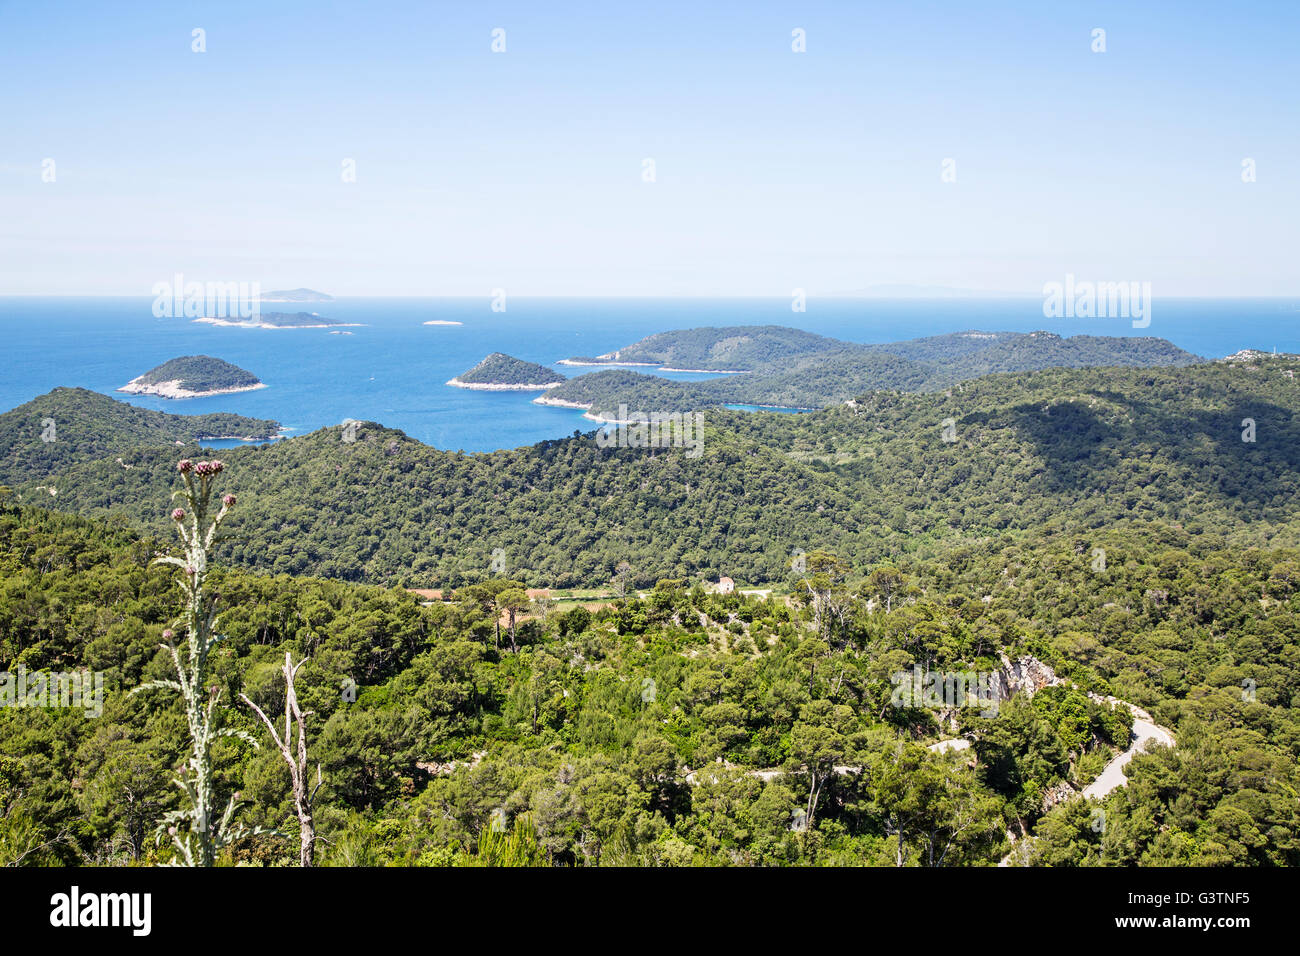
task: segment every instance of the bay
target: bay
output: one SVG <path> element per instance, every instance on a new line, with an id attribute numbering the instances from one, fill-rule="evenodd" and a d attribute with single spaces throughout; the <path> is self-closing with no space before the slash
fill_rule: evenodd
<path id="1" fill-rule="evenodd" d="M 606 353 L 663 330 L 703 326 L 772 324 L 792 326 L 850 341 L 875 343 L 966 330 L 1160 336 L 1202 356 L 1219 357 L 1246 348 L 1300 352 L 1300 299 L 1156 299 L 1149 328 L 1134 330 L 1129 319 L 1045 319 L 1041 299 L 809 299 L 806 312 L 793 313 L 788 299 L 664 299 L 510 298 L 505 312 L 493 312 L 487 296 L 473 299 L 343 298 L 331 303 L 266 305 L 266 311 L 315 311 L 333 320 L 361 325 L 337 329 L 260 329 L 221 327 L 153 315 L 151 297 L 0 297 L 0 330 L 4 359 L 0 382 L 0 408 L 10 409 L 59 385 L 85 387 L 143 407 L 188 414 L 222 411 L 279 420 L 292 436 L 351 419 L 376 421 L 438 448 L 479 452 L 525 445 L 595 428 L 579 411 L 532 404 L 534 393 L 461 390 L 444 383 L 496 350 L 551 367 L 569 377 L 591 370 L 557 365 L 562 358 Z M 114 389 L 169 358 L 200 353 L 225 359 L 257 375 L 269 387 L 256 391 L 184 400 L 120 394 Z M 700 373 L 654 372 L 680 381 L 713 377 Z"/>

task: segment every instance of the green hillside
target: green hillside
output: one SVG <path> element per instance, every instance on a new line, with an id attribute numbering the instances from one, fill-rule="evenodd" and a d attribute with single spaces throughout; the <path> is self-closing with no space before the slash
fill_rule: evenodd
<path id="1" fill-rule="evenodd" d="M 494 352 L 487 356 L 473 368 L 455 378 L 453 382 L 463 384 L 529 386 L 545 386 L 564 381 L 564 376 L 542 365 L 521 360 L 499 352 Z"/>
<path id="2" fill-rule="evenodd" d="M 652 335 L 633 344 L 598 357 L 594 361 L 613 361 L 633 363 L 651 363 L 686 369 L 713 370 L 750 370 L 798 356 L 836 350 L 847 344 L 798 329 L 769 325 L 764 326 L 710 327 L 668 331 Z M 574 361 L 591 361 L 576 357 Z"/>
<path id="3" fill-rule="evenodd" d="M 622 405 L 642 409 L 685 410 L 728 404 L 750 404 L 810 408 L 827 407 L 872 390 L 927 391 L 946 389 L 959 382 L 994 373 L 1094 366 L 1183 367 L 1202 360 L 1162 339 L 1146 337 L 1059 336 L 1053 333 L 964 332 L 878 345 L 849 343 L 778 326 L 685 329 L 660 333 L 599 359 L 666 365 L 679 368 L 739 371 L 743 374 L 664 387 L 662 378 L 647 373 L 602 371 L 579 376 L 548 392 L 546 398 L 592 405 L 592 412 L 608 414 Z"/>
<path id="4" fill-rule="evenodd" d="M 215 785 L 222 801 L 237 792 L 239 821 L 271 831 L 225 849 L 219 862 L 272 866 L 296 862 L 298 832 L 282 763 L 247 707 L 224 704 L 244 693 L 272 713 L 283 704 L 283 655 L 309 659 L 296 682 L 308 723 L 310 765 L 322 781 L 314 802 L 318 862 L 339 865 L 479 865 L 497 858 L 488 825 L 497 807 L 529 822 L 526 848 L 534 865 L 993 866 L 1010 848 L 1006 833 L 1034 834 L 1028 862 L 1056 866 L 1293 866 L 1300 863 L 1294 690 L 1300 677 L 1300 551 L 1227 547 L 1217 535 L 1139 525 L 1084 534 L 997 536 L 889 565 L 850 565 L 810 552 L 810 577 L 790 576 L 793 601 L 710 594 L 688 582 L 666 580 L 603 609 L 526 607 L 512 653 L 497 611 L 523 593 L 500 577 L 424 607 L 408 592 L 301 577 L 259 575 L 217 567 L 209 581 L 222 598 L 222 640 L 211 671 L 224 727 L 264 741 L 260 751 L 229 738 L 218 746 Z M 102 714 L 88 717 L 76 708 L 0 707 L 0 862 L 45 865 L 160 863 L 175 860 L 170 844 L 153 836 L 157 819 L 178 805 L 172 770 L 188 756 L 180 701 L 163 691 L 127 692 L 169 672 L 161 635 L 177 613 L 173 574 L 145 563 L 168 539 L 138 539 L 124 529 L 0 501 L 0 669 L 90 668 L 103 675 Z M 891 706 L 895 676 L 923 666 L 947 673 L 996 670 L 1002 657 L 1034 656 L 1071 683 L 1002 703 L 994 720 L 964 709 L 959 724 L 975 761 L 927 749 L 953 728 L 928 708 Z M 1130 718 L 1085 696 L 1088 691 L 1134 700 L 1177 736 L 1177 748 L 1137 756 L 1125 768 L 1128 783 L 1099 803 L 1075 799 L 1045 811 L 1047 794 L 1086 786 L 1130 741 Z M 1108 570 L 1095 571 L 1095 548 L 1107 552 Z M 251 533 L 236 509 L 232 533 Z"/>
<path id="5" fill-rule="evenodd" d="M 730 575 L 752 581 L 779 579 L 792 549 L 826 547 L 859 564 L 931 550 L 947 542 L 1041 529 L 1102 529 L 1139 521 L 1167 522 L 1246 546 L 1300 544 L 1295 502 L 1300 491 L 1300 403 L 1292 359 L 1277 357 L 1247 366 L 1215 362 L 1181 369 L 1059 369 L 982 378 L 941 393 L 874 393 L 821 412 L 793 415 L 706 411 L 702 455 L 688 459 L 681 449 L 601 448 L 589 434 L 480 456 L 431 449 L 393 430 L 366 423 L 349 444 L 334 427 L 267 446 L 226 452 L 249 541 L 232 545 L 231 558 L 245 566 L 381 583 L 403 579 L 430 587 L 481 579 L 497 547 L 530 583 L 540 585 L 604 584 L 623 560 L 641 585 L 665 577 Z M 167 520 L 157 504 L 174 488 L 174 450 L 144 448 L 123 456 L 130 469 L 88 447 L 59 478 L 56 506 L 88 514 L 120 513 L 161 531 Z M 28 502 L 42 495 L 7 460 L 0 481 L 17 486 Z M 1246 418 L 1256 421 L 1256 442 L 1241 441 Z"/>
<path id="6" fill-rule="evenodd" d="M 130 455 L 143 448 L 174 448 L 179 444 L 190 445 L 202 437 L 234 437 L 264 439 L 277 435 L 280 423 L 225 413 L 197 415 L 178 415 L 142 408 L 82 388 L 59 388 L 0 415 L 0 484 L 16 485 L 25 482 L 47 482 L 76 464 L 103 458 L 115 464 L 116 457 Z"/>
<path id="7" fill-rule="evenodd" d="M 153 368 L 133 380 L 133 384 L 152 385 L 174 382 L 178 387 L 191 392 L 207 392 L 246 388 L 262 384 L 255 375 L 224 360 L 204 355 L 177 357 Z"/>

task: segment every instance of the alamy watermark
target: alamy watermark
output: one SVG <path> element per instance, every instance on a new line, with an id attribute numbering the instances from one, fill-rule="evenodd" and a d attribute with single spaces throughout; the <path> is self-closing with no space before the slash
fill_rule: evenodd
<path id="1" fill-rule="evenodd" d="M 260 315 L 260 282 L 186 282 L 185 277 L 178 273 L 169 281 L 165 280 L 155 283 L 151 290 L 154 300 L 152 308 L 154 316 L 160 318 L 235 318 L 250 319 Z"/>
<path id="2" fill-rule="evenodd" d="M 104 673 L 87 669 L 56 673 L 30 672 L 21 664 L 15 673 L 7 671 L 0 672 L 0 707 L 79 708 L 89 717 L 99 718 L 103 714 Z"/>
<path id="3" fill-rule="evenodd" d="M 96 928 L 130 928 L 134 937 L 150 936 L 152 897 L 150 892 L 82 892 L 79 886 L 74 884 L 67 893 L 55 893 L 50 898 L 51 913 L 48 920 L 51 926 L 57 928 L 91 927 Z"/>
<path id="4" fill-rule="evenodd" d="M 972 707 L 981 709 L 981 716 L 996 717 L 999 709 L 999 678 L 995 672 L 951 672 L 923 671 L 918 664 L 911 672 L 899 671 L 891 675 L 892 692 L 891 701 L 892 706 L 948 710 Z"/>
<path id="5" fill-rule="evenodd" d="M 620 404 L 616 421 L 607 424 L 596 432 L 596 444 L 602 448 L 665 448 L 673 446 L 686 448 L 685 457 L 696 458 L 702 454 L 704 417 L 702 412 L 689 413 L 673 412 L 629 412 L 626 405 Z"/>
<path id="6" fill-rule="evenodd" d="M 1152 308 L 1151 283 L 1134 281 L 1106 282 L 1076 281 L 1074 274 L 1067 274 L 1064 282 L 1046 282 L 1043 287 L 1043 315 L 1048 318 L 1132 318 L 1132 328 L 1145 328 L 1150 325 Z"/>

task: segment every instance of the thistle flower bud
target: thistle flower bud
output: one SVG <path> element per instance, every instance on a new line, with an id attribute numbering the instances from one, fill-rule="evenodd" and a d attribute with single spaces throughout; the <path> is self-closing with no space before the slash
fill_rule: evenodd
<path id="1" fill-rule="evenodd" d="M 232 507 L 236 504 L 236 497 L 232 494 L 227 494 L 222 499 L 223 503 L 227 508 Z"/>
<path id="2" fill-rule="evenodd" d="M 189 473 L 192 468 L 192 464 L 189 459 L 179 461 L 177 467 L 179 472 L 183 474 Z"/>
<path id="3" fill-rule="evenodd" d="M 162 637 L 166 640 L 171 640 L 174 635 L 172 629 L 165 629 L 162 633 Z"/>
<path id="4" fill-rule="evenodd" d="M 182 520 L 185 516 L 185 511 L 180 508 L 175 508 L 172 513 L 172 519 L 178 522 Z"/>

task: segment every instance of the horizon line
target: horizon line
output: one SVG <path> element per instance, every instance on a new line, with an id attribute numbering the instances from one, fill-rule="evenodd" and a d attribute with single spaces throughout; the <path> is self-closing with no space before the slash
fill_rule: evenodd
<path id="1" fill-rule="evenodd" d="M 807 294 L 805 299 L 883 301 L 960 301 L 1039 300 L 1043 294 L 1022 292 L 976 293 L 971 294 L 929 295 L 868 295 L 851 293 Z M 788 301 L 789 295 L 763 294 L 707 294 L 685 295 L 569 293 L 511 293 L 510 299 L 650 299 L 655 300 L 746 299 Z M 470 294 L 396 293 L 363 293 L 329 294 L 331 300 L 348 299 L 451 299 L 468 300 L 493 298 L 491 292 Z M 75 293 L 55 292 L 0 292 L 0 298 L 88 298 L 153 299 L 153 294 L 82 292 Z M 1300 299 L 1300 292 L 1273 294 L 1170 294 L 1151 297 L 1167 300 L 1227 300 L 1246 299 L 1277 300 Z M 267 304 L 282 305 L 327 305 L 328 302 L 280 300 Z"/>

